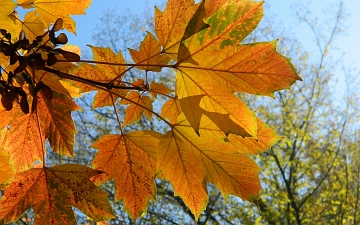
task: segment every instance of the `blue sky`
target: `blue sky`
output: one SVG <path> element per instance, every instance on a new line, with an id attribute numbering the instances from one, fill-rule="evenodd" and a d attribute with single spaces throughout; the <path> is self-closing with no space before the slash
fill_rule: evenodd
<path id="1" fill-rule="evenodd" d="M 126 8 L 130 9 L 130 13 L 141 15 L 146 10 L 153 12 L 153 5 L 159 6 L 164 5 L 165 0 L 93 0 L 93 4 L 86 11 L 86 16 L 74 16 L 77 26 L 77 36 L 69 36 L 69 43 L 79 45 L 82 49 L 86 48 L 86 44 L 92 44 L 91 36 L 96 25 L 101 17 L 107 9 L 114 9 L 120 13 L 125 13 Z M 360 69 L 360 55 L 359 57 L 360 47 L 359 43 L 360 41 L 360 15 L 359 11 L 360 5 L 360 0 L 343 0 L 346 16 L 345 31 L 343 35 L 334 41 L 335 53 L 334 58 L 342 57 L 346 66 L 354 66 Z M 306 42 L 310 43 L 314 41 L 314 37 L 311 32 L 310 28 L 304 24 L 299 24 L 295 18 L 294 14 L 297 8 L 296 4 L 303 2 L 299 0 L 269 0 L 264 3 L 270 6 L 266 8 L 265 15 L 270 16 L 274 16 L 276 22 L 281 23 L 288 29 L 295 27 L 292 31 L 300 38 Z M 337 0 L 328 0 L 324 1 L 308 1 L 302 4 L 308 5 L 308 9 L 311 17 L 318 17 L 320 21 L 326 21 L 327 17 L 331 18 L 332 12 L 339 5 Z M 341 56 L 344 52 L 346 54 Z M 331 8 L 332 5 L 336 6 Z"/>

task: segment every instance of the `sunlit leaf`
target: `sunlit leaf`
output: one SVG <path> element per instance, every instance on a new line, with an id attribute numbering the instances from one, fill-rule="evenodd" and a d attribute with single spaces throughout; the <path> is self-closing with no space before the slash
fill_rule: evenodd
<path id="1" fill-rule="evenodd" d="M 46 27 L 50 27 L 50 24 L 55 22 L 58 18 L 62 18 L 64 22 L 63 27 L 69 31 L 75 33 L 76 30 L 75 23 L 70 17 L 70 15 L 74 15 L 85 14 L 85 9 L 90 6 L 91 0 L 49 0 L 45 1 L 41 0 L 18 0 L 18 4 L 22 5 L 25 8 L 29 8 L 31 4 L 35 8 L 36 15 L 42 20 Z"/>
<path id="2" fill-rule="evenodd" d="M 149 200 L 155 200 L 155 185 L 154 180 L 155 176 L 156 150 L 161 134 L 150 131 L 140 131 L 124 134 L 126 135 L 111 135 L 103 136 L 91 146 L 98 149 L 99 151 L 93 162 L 93 168 L 106 172 L 96 176 L 92 179 L 98 184 L 104 183 L 113 177 L 116 186 L 115 191 L 115 201 L 124 200 L 125 207 L 133 219 L 141 215 L 141 212 L 146 211 L 147 205 Z"/>
<path id="3" fill-rule="evenodd" d="M 35 168 L 16 174 L 5 189 L 5 194 L 0 200 L 0 222 L 5 223 L 14 222 L 24 212 L 32 206 L 35 214 L 35 225 L 45 224 L 58 225 L 68 224 L 77 225 L 71 205 L 76 207 L 92 218 L 98 220 L 107 220 L 114 217 L 111 207 L 107 199 L 107 193 L 103 191 L 91 182 L 90 178 L 95 175 L 102 173 L 81 165 L 75 165 L 66 164 L 47 168 Z"/>
<path id="4" fill-rule="evenodd" d="M 44 126 L 40 124 L 37 116 L 35 112 L 25 114 L 18 108 L 16 108 L 13 117 L 11 122 L 11 126 L 8 132 L 8 137 L 6 143 L 3 147 L 10 155 L 10 162 L 13 166 L 15 172 L 23 171 L 29 169 L 37 160 L 42 162 L 44 158 L 45 148 L 44 144 L 45 138 L 40 132 L 44 130 Z"/>
<path id="5" fill-rule="evenodd" d="M 129 105 L 126 110 L 126 114 L 124 122 L 124 125 L 128 125 L 139 120 L 140 119 L 142 114 L 146 116 L 150 119 L 152 118 L 152 114 L 151 112 L 153 109 L 152 102 L 154 101 L 148 96 L 143 96 L 139 94 L 140 93 L 131 90 L 122 102 L 124 104 L 129 104 Z"/>
<path id="6" fill-rule="evenodd" d="M 10 32 L 15 29 L 14 24 L 14 22 L 7 16 L 9 15 L 13 12 L 16 6 L 16 4 L 11 0 L 2 0 L 0 3 L 0 26 L 1 28 L 6 30 L 9 32 Z"/>
<path id="7" fill-rule="evenodd" d="M 164 12 L 162 12 L 157 8 L 155 6 L 155 31 L 158 38 L 160 42 L 163 47 L 165 53 L 169 54 L 172 59 L 176 59 L 179 46 L 181 40 L 183 36 L 188 23 L 191 19 L 197 9 L 198 5 L 192 0 L 169 0 L 167 4 Z"/>
<path id="8" fill-rule="evenodd" d="M 243 200 L 254 201 L 257 199 L 260 189 L 260 182 L 258 176 L 260 169 L 253 160 L 246 155 L 252 152 L 240 152 L 239 148 L 229 140 L 223 132 L 216 126 L 206 116 L 202 117 L 201 123 L 199 129 L 200 137 L 195 133 L 183 114 L 182 114 L 174 128 L 165 135 L 162 139 L 158 150 L 157 161 L 157 171 L 163 173 L 163 176 L 171 182 L 174 187 L 175 194 L 180 196 L 191 210 L 196 219 L 207 204 L 208 198 L 205 182 L 210 182 L 216 185 L 225 197 L 230 194 L 240 196 Z M 266 139 L 261 139 L 259 146 L 271 146 L 274 142 L 269 143 Z M 274 133 L 271 138 L 275 139 L 279 138 Z M 256 141 L 256 139 L 249 137 L 252 141 Z"/>
<path id="9" fill-rule="evenodd" d="M 161 83 L 157 83 L 154 81 L 153 80 L 150 84 L 151 93 L 154 98 L 158 97 L 157 96 L 157 94 L 161 94 L 166 95 L 170 94 L 173 91 L 170 88 L 165 85 Z"/>
<path id="10" fill-rule="evenodd" d="M 139 51 L 133 50 L 134 49 L 129 49 L 129 51 L 135 63 L 140 64 L 149 64 L 149 65 L 149 66 L 138 66 L 136 67 L 143 70 L 160 72 L 162 68 L 161 65 L 167 65 L 170 59 L 167 55 L 161 54 L 161 46 L 160 44 L 154 37 L 151 33 L 148 33 L 144 40 L 141 43 Z M 158 65 L 159 66 L 154 66 L 154 65 Z M 152 64 L 152 66 L 151 67 L 150 64 Z"/>
<path id="11" fill-rule="evenodd" d="M 38 100 L 38 104 L 37 108 L 39 115 L 41 119 L 41 123 L 45 127 L 43 133 L 48 140 L 53 151 L 58 153 L 62 155 L 72 156 L 72 154 L 74 143 L 74 136 L 76 131 L 74 123 L 71 116 L 71 112 L 80 109 L 75 103 L 74 101 L 67 96 L 53 91 L 54 98 L 50 101 L 41 95 L 39 95 Z"/>
<path id="12" fill-rule="evenodd" d="M 82 64 L 75 70 L 71 73 L 77 76 L 96 81 L 106 83 L 111 81 L 117 77 L 121 78 L 126 68 L 125 66 L 110 65 L 98 64 L 96 66 L 89 64 Z M 99 47 L 89 46 L 92 50 L 94 56 L 94 60 L 104 62 L 112 63 L 125 64 L 125 61 L 120 51 L 117 56 L 110 48 L 103 48 Z M 108 106 L 112 105 L 119 97 L 127 94 L 127 90 L 119 89 L 112 90 L 118 95 L 112 95 L 108 92 L 101 90 L 99 90 L 94 99 L 93 108 Z M 76 82 L 75 85 L 79 87 L 81 92 L 86 92 L 94 90 L 97 90 L 97 88 L 93 86 Z M 115 85 L 124 86 L 122 82 L 114 82 Z"/>
<path id="13" fill-rule="evenodd" d="M 181 107 L 179 104 L 178 100 L 172 98 L 170 99 L 164 103 L 164 104 L 161 111 L 161 116 L 169 120 L 170 123 L 175 124 L 177 120 L 178 115 L 180 115 L 181 111 Z"/>

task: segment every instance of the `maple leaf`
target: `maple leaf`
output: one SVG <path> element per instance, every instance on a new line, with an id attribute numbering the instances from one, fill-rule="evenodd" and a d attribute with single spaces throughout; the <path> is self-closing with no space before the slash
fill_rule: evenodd
<path id="1" fill-rule="evenodd" d="M 237 45 L 251 32 L 255 29 L 263 15 L 262 3 L 246 1 L 230 1 L 225 4 L 214 14 L 205 21 L 211 27 L 204 29 L 183 41 L 180 47 L 178 57 L 179 69 L 197 83 L 196 77 L 200 73 L 209 80 L 214 79 L 222 86 L 230 88 L 234 92 L 244 92 L 252 94 L 266 95 L 273 96 L 273 92 L 281 89 L 288 88 L 296 81 L 300 79 L 295 70 L 288 59 L 276 52 L 276 42 L 248 44 L 249 45 Z M 227 18 L 219 21 L 219 18 Z M 190 62 L 187 60 L 191 58 Z"/>
<path id="2" fill-rule="evenodd" d="M 118 76 L 120 80 L 126 70 L 126 66 L 120 66 L 97 64 L 96 66 L 88 64 L 81 64 L 78 68 L 72 71 L 72 74 L 86 79 L 93 80 L 106 83 L 111 81 Z M 125 64 L 125 59 L 120 51 L 117 56 L 110 48 L 103 48 L 99 47 L 89 46 L 92 50 L 94 57 L 94 61 L 100 61 L 104 62 L 121 64 Z M 118 95 L 113 96 L 111 93 L 105 91 L 99 90 L 94 99 L 93 105 L 92 107 L 94 108 L 112 105 L 118 98 L 120 96 L 125 96 L 128 90 L 123 90 L 118 90 L 112 91 Z M 77 82 L 73 85 L 79 86 L 81 92 L 86 92 L 94 90 L 98 88 Z M 115 82 L 116 85 L 124 86 L 121 82 Z"/>
<path id="3" fill-rule="evenodd" d="M 9 182 L 5 190 L 5 194 L 0 200 L 0 223 L 7 223 L 16 221 L 18 217 L 31 207 L 34 209 L 34 225 L 47 224 L 51 225 L 62 224 L 77 224 L 73 213 L 72 206 L 76 207 L 95 220 L 108 220 L 114 217 L 111 207 L 107 199 L 107 193 L 103 191 L 90 181 L 90 178 L 101 173 L 100 171 L 94 170 L 82 165 L 77 165 L 65 164 L 52 167 L 35 168 L 16 174 Z"/>
<path id="4" fill-rule="evenodd" d="M 8 137 L 3 147 L 11 156 L 11 162 L 16 172 L 27 170 L 33 165 L 36 160 L 43 161 L 45 151 L 44 146 L 45 138 L 47 138 L 53 151 L 63 155 L 72 156 L 74 141 L 74 135 L 76 131 L 71 115 L 71 112 L 80 108 L 67 96 L 52 90 L 53 94 L 53 98 L 50 102 L 43 97 L 43 93 L 38 94 L 37 110 L 28 114 L 24 114 L 21 109 L 17 106 L 11 111 L 9 111 L 7 119 L 3 122 L 6 126 L 11 124 L 10 128 L 7 132 Z"/>
<path id="5" fill-rule="evenodd" d="M 41 95 L 39 95 L 38 100 L 37 110 L 41 119 L 41 123 L 44 127 L 43 133 L 48 140 L 53 151 L 58 153 L 62 155 L 72 156 L 72 154 L 74 143 L 74 137 L 76 130 L 74 123 L 71 116 L 71 112 L 80 109 L 72 99 L 65 95 L 57 92 L 53 90 L 53 97 L 51 101 L 48 100 Z"/>
<path id="6" fill-rule="evenodd" d="M 167 53 L 171 58 L 175 60 L 181 40 L 183 36 L 188 23 L 191 19 L 198 8 L 198 4 L 195 4 L 193 0 L 169 0 L 167 4 L 164 12 L 162 12 L 157 8 L 155 6 L 155 32 L 160 42 L 163 47 L 163 52 Z"/>
<path id="7" fill-rule="evenodd" d="M 165 85 L 160 83 L 161 84 L 154 82 L 156 81 L 152 81 L 150 84 L 151 94 L 154 98 L 158 98 L 157 97 L 158 92 L 160 94 L 167 95 L 171 93 L 173 91 L 170 88 Z"/>
<path id="8" fill-rule="evenodd" d="M 134 220 L 140 215 L 142 211 L 146 211 L 147 205 L 149 200 L 155 200 L 155 185 L 154 180 L 155 176 L 156 154 L 156 149 L 159 143 L 159 139 L 162 135 L 152 131 L 136 131 L 121 135 L 107 135 L 102 137 L 91 146 L 100 150 L 92 163 L 94 169 L 103 171 L 106 173 L 95 176 L 92 180 L 99 184 L 106 182 L 114 177 L 115 185 L 115 200 L 118 201 L 124 198 L 124 206 Z"/>
<path id="9" fill-rule="evenodd" d="M 129 51 L 135 63 L 140 64 L 149 64 L 149 65 L 149 66 L 137 66 L 137 68 L 148 71 L 151 71 L 160 72 L 162 68 L 161 65 L 167 65 L 170 60 L 170 59 L 167 55 L 161 54 L 161 46 L 159 42 L 154 37 L 149 31 L 147 35 L 142 42 L 141 42 L 139 51 L 133 50 L 134 49 L 129 49 Z M 158 66 L 152 66 L 156 65 Z"/>
<path id="10" fill-rule="evenodd" d="M 207 77 L 199 74 L 196 81 L 191 80 L 186 74 L 186 70 L 179 72 L 178 71 L 176 89 L 177 93 L 182 110 L 197 134 L 202 114 L 205 114 L 226 133 L 232 133 L 243 136 L 251 136 L 256 137 L 257 127 L 255 114 L 236 96 L 228 90 L 213 82 L 209 81 Z"/>
<path id="11" fill-rule="evenodd" d="M 244 200 L 255 201 L 259 195 L 260 185 L 258 174 L 260 170 L 254 161 L 246 155 L 263 151 L 267 149 L 279 140 L 279 137 L 268 127 L 259 121 L 259 127 L 261 131 L 258 135 L 258 140 L 252 137 L 243 138 L 236 136 L 227 137 L 210 119 L 205 116 L 202 117 L 199 129 L 200 136 L 196 135 L 191 126 L 185 118 L 184 113 L 178 117 L 178 122 L 171 131 L 167 132 L 161 140 L 157 153 L 157 171 L 162 173 L 163 176 L 171 182 L 174 187 L 175 194 L 181 197 L 197 219 L 200 214 L 207 204 L 208 198 L 206 186 L 206 182 L 210 182 L 216 185 L 220 190 L 225 199 L 230 194 L 238 196 Z M 245 148 L 252 149 L 255 145 L 258 151 L 250 151 Z M 243 145 L 243 149 L 239 149 L 239 143 Z"/>
<path id="12" fill-rule="evenodd" d="M 14 109 L 13 114 L 11 120 L 11 126 L 7 133 L 8 133 L 8 137 L 3 148 L 5 150 L 10 154 L 11 159 L 10 161 L 14 168 L 14 171 L 17 172 L 23 171 L 29 169 L 37 160 L 42 162 L 44 158 L 44 151 L 45 153 L 44 145 L 45 137 L 41 134 L 41 130 L 44 130 L 44 127 L 40 124 L 36 113 L 32 113 L 24 114 L 18 107 Z"/>
<path id="13" fill-rule="evenodd" d="M 177 117 L 179 116 L 182 111 L 181 112 L 181 107 L 179 101 L 176 99 L 172 98 L 167 101 L 166 101 L 162 107 L 160 116 L 161 115 L 163 118 L 167 118 L 171 124 L 175 124 L 177 121 Z"/>
<path id="14" fill-rule="evenodd" d="M 24 31 L 27 39 L 31 40 L 35 40 L 36 36 L 42 35 L 43 34 L 45 29 L 47 28 L 40 18 L 38 16 L 36 11 L 28 12 L 25 16 L 24 21 L 15 20 L 18 27 L 17 32 L 18 33 L 22 32 L 20 31 L 22 30 Z"/>
<path id="15" fill-rule="evenodd" d="M 182 41 L 179 50 L 176 67 L 178 69 L 176 85 L 176 94 L 181 104 L 182 110 L 197 133 L 202 114 L 205 114 L 225 132 L 246 136 L 250 135 L 256 138 L 257 129 L 255 115 L 231 92 L 242 92 L 272 96 L 274 91 L 288 87 L 297 80 L 300 79 L 288 59 L 276 52 L 276 42 L 251 44 L 247 45 L 238 45 L 258 24 L 263 15 L 262 3 L 246 1 L 229 1 L 225 3 L 221 1 L 216 4 L 215 8 L 221 8 L 204 21 L 210 26 L 203 29 Z M 196 15 L 195 20 L 205 20 L 204 12 Z M 210 8 L 207 13 L 212 13 L 214 8 Z"/>
<path id="16" fill-rule="evenodd" d="M 9 17 L 9 16 L 14 10 L 16 6 L 16 4 L 11 0 L 2 0 L 0 3 L 0 26 L 1 28 L 6 30 L 9 32 L 13 31 L 15 29 L 14 24 L 14 23 Z"/>
<path id="17" fill-rule="evenodd" d="M 35 8 L 36 13 L 46 27 L 49 27 L 51 23 L 54 23 L 58 18 L 62 18 L 64 22 L 62 26 L 69 31 L 75 33 L 76 29 L 74 20 L 70 18 L 69 14 L 74 15 L 85 14 L 85 9 L 90 6 L 91 0 L 45 0 L 47 1 L 39 0 L 18 0 L 18 5 L 26 9 Z M 33 13 L 32 11 L 28 13 Z"/>
<path id="18" fill-rule="evenodd" d="M 2 150 L 0 150 L 0 187 L 1 187 L 3 183 L 11 177 L 14 173 L 12 169 L 12 167 L 9 162 L 10 160 L 10 155 L 4 151 Z"/>
<path id="19" fill-rule="evenodd" d="M 124 126 L 128 125 L 139 120 L 140 119 L 142 114 L 144 113 L 145 117 L 146 115 L 151 121 L 153 108 L 152 104 L 153 100 L 148 96 L 140 95 L 138 92 L 134 91 L 130 91 L 126 96 L 121 102 L 123 104 L 129 104 L 129 105 L 126 110 L 126 115 L 124 121 Z"/>

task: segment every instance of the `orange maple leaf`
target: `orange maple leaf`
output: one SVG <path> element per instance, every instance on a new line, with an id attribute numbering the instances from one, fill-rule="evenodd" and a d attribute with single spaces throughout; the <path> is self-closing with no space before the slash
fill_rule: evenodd
<path id="1" fill-rule="evenodd" d="M 161 83 L 157 83 L 154 81 L 153 80 L 150 84 L 151 94 L 154 98 L 157 98 L 157 94 L 160 94 L 167 95 L 173 92 L 170 88 L 165 85 Z"/>
<path id="2" fill-rule="evenodd" d="M 12 114 L 11 126 L 7 133 L 8 133 L 8 137 L 3 148 L 5 150 L 9 153 L 11 157 L 11 161 L 10 161 L 14 168 L 14 171 L 17 172 L 23 171 L 29 169 L 37 160 L 42 162 L 44 159 L 45 148 L 44 147 L 45 138 L 41 131 L 44 131 L 44 126 L 40 124 L 36 113 L 32 113 L 24 114 L 18 107 L 12 109 L 13 116 Z"/>
<path id="3" fill-rule="evenodd" d="M 11 177 L 14 173 L 12 169 L 12 167 L 9 162 L 10 162 L 10 156 L 6 151 L 0 150 L 0 187 L 1 187 L 3 183 Z"/>
<path id="4" fill-rule="evenodd" d="M 74 143 L 74 137 L 76 130 L 74 123 L 71 116 L 71 112 L 75 111 L 80 109 L 74 101 L 69 97 L 63 94 L 53 91 L 53 99 L 50 101 L 46 100 L 42 95 L 38 95 L 38 101 L 37 110 L 41 119 L 40 123 L 44 126 L 43 134 L 49 141 L 52 151 L 56 152 L 62 155 L 72 156 L 72 154 Z"/>
<path id="5" fill-rule="evenodd" d="M 76 131 L 71 115 L 71 112 L 80 108 L 66 95 L 53 91 L 53 98 L 50 102 L 44 98 L 42 93 L 38 93 L 38 102 L 36 111 L 34 111 L 28 114 L 24 114 L 16 104 L 12 111 L 8 112 L 9 116 L 7 120 L 3 123 L 7 125 L 11 124 L 10 128 L 7 132 L 8 137 L 3 147 L 11 156 L 11 162 L 16 172 L 23 171 L 29 169 L 36 160 L 42 161 L 45 153 L 45 137 L 49 140 L 52 150 L 62 155 L 72 156 L 74 141 L 74 135 Z"/>
<path id="6" fill-rule="evenodd" d="M 163 47 L 163 52 L 167 53 L 174 61 L 177 57 L 178 49 L 188 23 L 191 19 L 198 8 L 198 4 L 195 4 L 193 0 L 169 0 L 167 4 L 164 12 L 162 12 L 157 8 L 155 6 L 155 32 L 160 42 Z"/>
<path id="7" fill-rule="evenodd" d="M 31 207 L 34 211 L 35 225 L 40 225 L 47 224 L 51 225 L 76 224 L 74 214 L 71 206 L 76 207 L 92 218 L 96 220 L 104 221 L 114 217 L 111 207 L 107 199 L 107 193 L 103 191 L 91 182 L 89 178 L 102 172 L 94 170 L 82 165 L 77 165 L 65 164 L 52 167 L 35 168 L 16 174 L 9 182 L 5 189 L 5 194 L 0 200 L 0 223 L 4 223 L 15 222 L 19 216 Z"/>
<path id="8" fill-rule="evenodd" d="M 106 173 L 95 176 L 92 180 L 98 184 L 106 182 L 114 177 L 115 185 L 115 201 L 124 200 L 124 206 L 134 220 L 144 211 L 146 211 L 147 205 L 149 200 L 155 200 L 155 185 L 154 181 L 155 177 L 156 153 L 156 149 L 159 143 L 159 139 L 162 135 L 152 131 L 136 131 L 121 135 L 107 135 L 102 137 L 91 146 L 100 150 L 92 163 L 94 169 L 103 171 Z"/>
<path id="9" fill-rule="evenodd" d="M 140 95 L 138 92 L 134 91 L 130 91 L 126 96 L 121 102 L 123 104 L 129 104 L 129 105 L 126 110 L 126 115 L 124 121 L 124 126 L 128 125 L 139 120 L 140 119 L 142 114 L 144 113 L 145 117 L 146 115 L 151 121 L 152 115 L 151 111 L 153 110 L 152 102 L 154 101 L 148 96 Z"/>

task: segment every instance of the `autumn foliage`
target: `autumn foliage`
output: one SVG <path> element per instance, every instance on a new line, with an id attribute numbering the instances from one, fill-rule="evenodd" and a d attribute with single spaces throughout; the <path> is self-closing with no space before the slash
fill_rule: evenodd
<path id="1" fill-rule="evenodd" d="M 71 206 L 78 208 L 94 220 L 105 221 L 115 217 L 107 198 L 107 194 L 96 186 L 113 179 L 116 186 L 114 192 L 117 201 L 123 200 L 125 208 L 134 220 L 145 210 L 150 199 L 156 201 L 155 178 L 170 180 L 176 195 L 181 197 L 197 219 L 207 205 L 208 197 L 206 181 L 216 185 L 225 198 L 230 194 L 255 203 L 259 195 L 260 183 L 258 176 L 260 169 L 249 156 L 263 152 L 276 143 L 280 137 L 254 114 L 235 93 L 273 96 L 274 91 L 290 87 L 299 78 L 289 59 L 276 52 L 276 41 L 263 43 L 241 44 L 242 40 L 256 28 L 263 15 L 263 3 L 244 0 L 204 0 L 196 4 L 191 0 L 169 0 L 163 13 L 155 7 L 155 35 L 148 32 L 138 49 L 129 49 L 133 61 L 127 62 L 120 51 L 117 55 L 109 48 L 90 46 L 93 53 L 93 60 L 80 60 L 78 49 L 67 45 L 68 40 L 62 29 L 75 33 L 75 23 L 69 15 L 83 14 L 92 0 L 18 0 L 16 4 L 11 0 L 2 0 L 0 4 L 0 16 L 1 40 L 0 45 L 1 73 L 0 88 L 1 96 L 0 123 L 1 127 L 0 180 L 3 195 L 0 200 L 0 225 L 16 220 L 31 206 L 34 211 L 35 224 L 77 224 Z M 91 168 L 78 164 L 66 164 L 50 167 L 46 166 L 46 141 L 50 143 L 51 150 L 65 156 L 72 156 L 76 130 L 70 113 L 80 109 L 72 98 L 91 91 L 97 91 L 92 104 L 93 108 L 114 106 L 114 114 L 118 115 L 115 104 L 127 105 L 124 118 L 118 117 L 119 134 L 109 134 L 99 138 L 91 147 L 98 149 Z M 154 116 L 168 125 L 168 131 L 164 134 L 149 130 L 123 131 L 124 127 L 138 121 L 143 116 L 151 120 Z M 155 80 L 148 80 L 148 72 L 161 72 L 165 67 L 176 71 L 175 90 Z M 127 78 L 128 72 L 135 68 L 142 70 L 143 76 L 130 83 Z M 153 105 L 159 94 L 168 99 L 159 112 L 154 110 Z M 22 21 L 16 11 L 16 7 L 31 9 Z"/>

